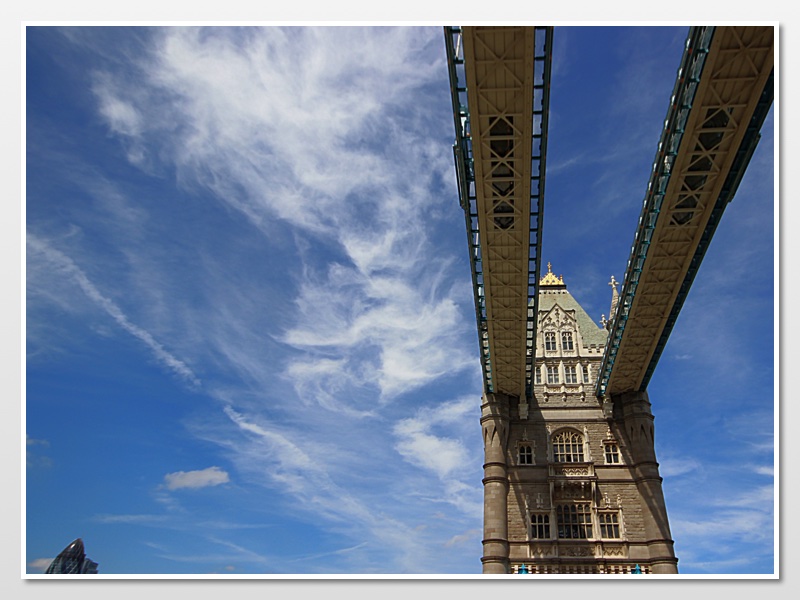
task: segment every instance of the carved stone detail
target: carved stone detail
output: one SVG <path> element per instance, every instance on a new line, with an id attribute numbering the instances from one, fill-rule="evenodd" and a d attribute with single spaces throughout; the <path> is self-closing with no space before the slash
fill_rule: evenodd
<path id="1" fill-rule="evenodd" d="M 590 476 L 589 467 L 554 467 L 554 475 L 573 476 Z"/>
<path id="2" fill-rule="evenodd" d="M 577 557 L 587 557 L 595 555 L 592 549 L 586 546 L 568 546 L 566 547 L 562 547 L 560 554 L 564 556 Z"/>
<path id="3" fill-rule="evenodd" d="M 538 546 L 531 546 L 530 551 L 531 557 L 545 557 L 550 556 L 554 553 L 552 547 L 546 546 L 542 546 L 536 545 Z"/>
<path id="4" fill-rule="evenodd" d="M 625 548 L 622 546 L 605 546 L 603 550 L 604 556 L 615 556 L 624 557 L 626 553 L 625 552 Z"/>

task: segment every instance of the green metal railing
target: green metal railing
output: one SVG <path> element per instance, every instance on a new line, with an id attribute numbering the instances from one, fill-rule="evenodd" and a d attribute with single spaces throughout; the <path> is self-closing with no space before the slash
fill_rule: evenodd
<path id="1" fill-rule="evenodd" d="M 485 390 L 490 393 L 494 391 L 492 376 L 491 358 L 488 337 L 487 316 L 481 254 L 474 163 L 467 96 L 466 75 L 464 67 L 463 48 L 460 27 L 445 26 L 444 31 L 455 128 L 455 140 L 453 148 L 460 205 L 464 211 L 468 238 L 470 264 L 482 367 Z"/>
<path id="2" fill-rule="evenodd" d="M 597 397 L 604 397 L 641 275 L 669 181 L 673 162 L 679 150 L 688 117 L 691 110 L 715 27 L 692 27 L 690 30 L 658 148 L 637 228 L 620 294 L 620 298 L 613 316 L 607 345 L 605 349 L 596 390 Z"/>
<path id="3" fill-rule="evenodd" d="M 538 319 L 538 286 L 541 269 L 541 259 L 542 233 L 544 210 L 545 172 L 547 153 L 547 145 L 553 36 L 553 27 L 534 27 L 534 83 L 532 143 L 531 188 L 530 208 L 531 214 L 529 235 L 528 298 L 528 307 L 526 329 L 526 364 L 525 368 L 526 396 L 529 400 L 533 395 L 533 364 L 535 360 L 536 342 L 536 334 Z"/>

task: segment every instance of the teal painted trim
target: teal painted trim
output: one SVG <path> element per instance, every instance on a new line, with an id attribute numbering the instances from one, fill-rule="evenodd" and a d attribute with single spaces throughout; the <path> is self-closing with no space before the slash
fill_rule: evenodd
<path id="1" fill-rule="evenodd" d="M 453 148 L 459 199 L 459 203 L 464 211 L 467 236 L 480 355 L 485 392 L 494 393 L 493 377 L 490 351 L 487 338 L 488 334 L 487 317 L 480 245 L 480 234 L 477 213 L 477 202 L 471 137 L 469 133 L 469 110 L 467 96 L 466 78 L 463 59 L 459 57 L 459 45 L 461 41 L 461 27 L 445 26 L 444 31 L 455 131 L 455 141 Z"/>
<path id="2" fill-rule="evenodd" d="M 528 400 L 532 399 L 534 378 L 533 368 L 536 351 L 536 338 L 538 322 L 539 284 L 541 268 L 541 253 L 544 210 L 549 111 L 553 38 L 553 27 L 534 27 L 534 73 L 532 126 L 532 158 L 528 274 L 528 307 L 526 327 L 525 393 Z"/>
<path id="3" fill-rule="evenodd" d="M 596 391 L 597 397 L 604 397 L 615 363 L 616 358 L 650 245 L 651 238 L 657 222 L 664 196 L 671 174 L 671 168 L 682 141 L 685 125 L 692 107 L 695 95 L 715 29 L 714 27 L 691 27 L 687 40 L 654 162 L 652 172 L 627 266 L 618 304 L 612 319 L 608 343 L 605 349 Z"/>

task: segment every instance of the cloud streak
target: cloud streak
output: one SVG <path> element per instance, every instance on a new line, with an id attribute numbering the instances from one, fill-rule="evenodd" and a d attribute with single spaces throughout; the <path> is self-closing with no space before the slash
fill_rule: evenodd
<path id="1" fill-rule="evenodd" d="M 413 95 L 423 105 L 444 70 L 442 59 L 419 61 L 431 39 L 424 30 L 408 28 L 270 28 L 253 30 L 178 28 L 156 32 L 153 55 L 138 64 L 137 79 L 115 77 L 112 72 L 98 72 L 93 87 L 99 110 L 111 130 L 134 150 L 133 164 L 151 164 L 155 159 L 171 161 L 183 186 L 208 188 L 220 202 L 241 213 L 270 238 L 280 222 L 331 248 L 333 259 L 326 265 L 307 263 L 299 273 L 296 312 L 289 317 L 283 341 L 301 351 L 290 358 L 286 371 L 297 393 L 329 410 L 368 414 L 366 403 L 347 404 L 339 392 L 335 402 L 326 389 L 377 388 L 386 401 L 475 362 L 455 342 L 465 334 L 460 304 L 468 281 L 455 297 L 451 284 L 441 279 L 453 260 L 433 253 L 431 216 L 441 209 L 442 198 L 431 186 L 451 174 L 440 144 L 429 132 L 432 122 L 449 138 L 445 120 L 433 119 L 424 111 L 410 112 L 405 99 Z M 407 178 L 408 172 L 427 173 L 423 178 Z M 391 53 L 382 52 L 388 43 L 396 50 Z M 326 49 L 337 47 L 335 59 Z"/>
<path id="2" fill-rule="evenodd" d="M 110 299 L 102 294 L 96 286 L 74 262 L 71 258 L 58 250 L 49 246 L 46 242 L 34 234 L 28 233 L 27 238 L 28 252 L 38 254 L 46 260 L 52 271 L 66 276 L 79 286 L 87 298 L 93 302 L 112 318 L 122 329 L 145 344 L 159 362 L 191 385 L 199 387 L 200 381 L 186 364 L 169 352 L 146 330 L 132 323 L 118 306 Z"/>

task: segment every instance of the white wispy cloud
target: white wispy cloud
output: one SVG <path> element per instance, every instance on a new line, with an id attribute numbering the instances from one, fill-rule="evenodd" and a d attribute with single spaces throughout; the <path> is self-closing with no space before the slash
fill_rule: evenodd
<path id="1" fill-rule="evenodd" d="M 390 473 L 384 473 L 369 455 L 370 445 L 363 443 L 369 429 L 346 438 L 355 445 L 350 449 L 334 446 L 322 435 L 308 435 L 308 431 L 296 430 L 244 415 L 227 406 L 224 411 L 248 441 L 237 441 L 231 434 L 206 430 L 210 440 L 223 435 L 228 441 L 232 459 L 243 475 L 268 487 L 289 494 L 290 500 L 283 510 L 312 516 L 316 522 L 326 521 L 335 531 L 341 530 L 350 539 L 367 539 L 371 542 L 360 542 L 348 558 L 368 571 L 378 568 L 376 559 L 388 551 L 395 568 L 402 572 L 429 572 L 432 567 L 430 552 L 430 533 L 417 529 L 414 518 L 421 518 L 418 507 L 404 505 L 390 492 L 390 488 L 405 489 L 413 480 L 394 465 Z M 336 425 L 336 430 L 350 430 L 346 421 Z M 383 455 L 380 445 L 372 445 L 377 456 Z"/>
<path id="2" fill-rule="evenodd" d="M 145 344 L 158 361 L 191 384 L 197 386 L 200 382 L 189 367 L 182 361 L 169 352 L 146 330 L 132 323 L 118 306 L 110 298 L 106 297 L 74 262 L 71 258 L 58 250 L 49 246 L 46 242 L 30 232 L 27 236 L 27 243 L 28 253 L 37 253 L 49 263 L 52 273 L 65 276 L 78 285 L 88 299 L 92 301 L 111 317 L 121 328 Z"/>
<path id="3" fill-rule="evenodd" d="M 110 88 L 101 80 L 96 82 L 93 90 L 99 102 L 99 111 L 109 124 L 112 130 L 116 133 L 131 137 L 138 137 L 142 131 L 142 117 L 132 103 L 121 97 L 112 94 Z"/>
<path id="4" fill-rule="evenodd" d="M 35 439 L 26 434 L 26 467 L 48 467 L 52 466 L 52 460 L 49 456 L 45 456 L 37 454 L 37 447 L 49 448 L 49 442 L 46 440 Z"/>
<path id="5" fill-rule="evenodd" d="M 432 300 L 427 297 L 438 285 L 437 281 L 427 282 L 422 265 L 418 262 L 420 276 L 415 287 L 406 273 L 393 277 L 366 277 L 338 265 L 324 282 L 307 282 L 301 289 L 297 302 L 298 308 L 297 325 L 288 331 L 285 338 L 286 342 L 296 347 L 332 353 L 345 362 L 337 365 L 340 378 L 348 374 L 351 378 L 376 384 L 385 398 L 390 398 L 419 387 L 445 374 L 454 373 L 474 363 L 474 358 L 468 355 L 464 346 L 458 344 L 465 331 L 463 313 L 450 295 Z M 303 383 L 316 372 L 328 376 L 327 369 L 303 367 L 290 369 L 289 374 L 307 376 L 296 380 Z"/>
<path id="6" fill-rule="evenodd" d="M 683 456 L 679 457 L 672 457 L 660 458 L 659 465 L 659 471 L 662 476 L 667 477 L 675 477 L 701 470 L 703 467 L 702 462 L 690 457 Z"/>
<path id="7" fill-rule="evenodd" d="M 470 479 L 477 474 L 481 455 L 481 448 L 475 443 L 479 437 L 469 435 L 477 406 L 476 398 L 465 397 L 457 400 L 433 405 L 429 408 L 420 409 L 414 417 L 402 419 L 394 424 L 395 450 L 411 465 L 433 474 L 440 481 L 442 494 L 436 501 L 450 504 L 466 515 L 476 517 L 481 513 L 482 505 Z M 419 485 L 413 485 L 417 493 L 424 497 L 431 498 Z"/>
<path id="8" fill-rule="evenodd" d="M 679 496 L 668 503 L 670 511 L 670 525 L 679 558 L 699 571 L 718 572 L 736 572 L 743 544 L 752 550 L 745 564 L 751 564 L 757 560 L 761 561 L 771 553 L 770 546 L 775 536 L 774 488 L 770 485 L 753 485 L 744 473 L 737 479 L 728 479 L 726 473 L 714 473 L 725 480 L 722 484 L 711 480 L 701 487 L 693 486 L 683 489 Z M 717 490 L 714 494 L 708 494 L 709 489 Z M 691 548 L 686 554 L 683 548 Z"/>
<path id="9" fill-rule="evenodd" d="M 757 466 L 752 467 L 753 471 L 758 474 L 770 477 L 774 477 L 774 466 L 755 465 Z"/>
<path id="10" fill-rule="evenodd" d="M 383 558 L 399 572 L 426 572 L 437 567 L 430 548 L 474 528 L 480 513 L 479 492 L 463 481 L 469 447 L 461 419 L 477 432 L 466 407 L 477 407 L 480 375 L 471 334 L 473 326 L 468 268 L 454 275 L 457 256 L 443 247 L 439 236 L 463 235 L 463 216 L 456 202 L 449 147 L 452 137 L 440 33 L 410 28 L 155 28 L 148 53 L 132 66 L 95 71 L 93 86 L 97 111 L 131 163 L 149 175 L 177 178 L 184 198 L 149 198 L 143 190 L 109 186 L 100 175 L 88 173 L 78 183 L 95 201 L 90 207 L 69 206 L 74 222 L 106 233 L 106 243 L 123 257 L 114 300 L 90 263 L 94 256 L 78 235 L 66 253 L 36 237 L 43 262 L 60 267 L 87 298 L 186 382 L 220 402 L 223 412 L 199 416 L 188 427 L 195 436 L 216 443 L 230 463 L 230 471 L 170 473 L 153 498 L 165 504 L 171 518 L 185 514 L 171 490 L 223 482 L 223 476 L 279 496 L 286 512 L 347 537 L 352 565 L 377 565 Z M 406 418 L 421 402 L 409 393 L 467 372 L 476 385 L 476 397 L 452 405 L 431 396 L 430 406 L 445 404 L 430 426 Z M 430 513 L 445 502 L 452 512 L 426 528 Z M 442 450 L 439 461 L 424 463 L 425 448 Z M 208 213 L 217 219 L 205 234 L 199 215 Z M 250 224 L 225 237 L 230 222 Z M 468 460 L 469 478 L 480 465 Z"/>
<path id="11" fill-rule="evenodd" d="M 185 472 L 181 471 L 165 474 L 164 479 L 166 488 L 170 490 L 185 489 L 195 489 L 220 485 L 230 481 L 228 473 L 216 466 L 213 466 L 205 469 Z"/>
<path id="12" fill-rule="evenodd" d="M 429 409 L 421 410 L 418 416 L 402 420 L 395 424 L 393 432 L 398 441 L 395 447 L 404 458 L 415 465 L 433 471 L 439 478 L 444 479 L 462 467 L 469 457 L 468 451 L 460 440 L 446 437 L 438 436 L 433 433 L 437 426 L 452 420 L 464 421 L 475 406 L 474 398 L 466 398 Z"/>
<path id="13" fill-rule="evenodd" d="M 454 536 L 445 543 L 445 547 L 452 547 L 474 542 L 481 539 L 483 531 L 479 529 L 474 529 L 461 534 Z"/>
<path id="14" fill-rule="evenodd" d="M 179 28 L 162 31 L 151 62 L 141 65 L 144 79 L 131 83 L 112 80 L 109 74 L 98 75 L 95 88 L 101 108 L 114 129 L 128 137 L 151 141 L 146 135 L 173 134 L 169 145 L 160 140 L 160 152 L 168 151 L 184 182 L 197 181 L 214 190 L 220 199 L 251 217 L 258 224 L 270 214 L 301 227 L 336 235 L 340 225 L 351 222 L 360 211 L 381 216 L 378 198 L 353 195 L 358 191 L 373 190 L 403 176 L 385 168 L 388 161 L 373 151 L 389 141 L 385 108 L 425 82 L 438 67 L 409 60 L 420 43 L 429 43 L 420 33 L 404 27 L 382 30 L 324 28 L 254 29 L 243 37 L 236 29 Z M 149 123 L 147 131 L 135 130 L 118 113 L 137 114 Z M 132 98 L 137 106 L 111 113 L 106 107 L 120 105 L 120 98 Z M 388 54 L 380 50 L 391 42 L 396 51 Z M 405 203 L 418 204 L 423 198 L 404 198 Z M 334 59 L 327 49 L 334 46 L 338 48 Z"/>
<path id="15" fill-rule="evenodd" d="M 437 256 L 428 220 L 441 211 L 442 198 L 430 189 L 440 178 L 452 179 L 451 165 L 429 126 L 435 122 L 449 138 L 448 121 L 435 120 L 406 102 L 413 93 L 418 104 L 430 94 L 426 87 L 441 80 L 443 60 L 420 62 L 420 50 L 432 41 L 427 32 L 411 28 L 323 28 L 254 29 L 243 36 L 241 30 L 181 28 L 159 31 L 151 58 L 140 63 L 137 80 L 117 78 L 111 73 L 97 73 L 94 88 L 100 111 L 115 134 L 171 163 L 185 187 L 207 187 L 223 203 L 242 213 L 270 238 L 281 221 L 330 245 L 342 259 L 332 260 L 319 275 L 314 267 L 300 271 L 297 311 L 288 317 L 284 341 L 307 352 L 291 359 L 286 371 L 298 393 L 329 409 L 368 412 L 364 405 L 350 406 L 320 390 L 351 387 L 356 380 L 377 387 L 387 400 L 470 365 L 473 359 L 454 342 L 464 335 L 460 310 L 443 275 L 453 258 Z M 336 374 L 318 366 L 319 359 L 339 361 Z M 388 43 L 396 49 L 389 56 L 382 50 Z M 408 178 L 407 173 L 426 173 L 424 177 Z M 327 51 L 336 46 L 335 58 Z"/>
<path id="16" fill-rule="evenodd" d="M 94 520 L 100 523 L 144 524 L 158 525 L 165 523 L 167 519 L 166 515 L 152 514 L 102 514 L 94 517 Z"/>
<path id="17" fill-rule="evenodd" d="M 680 538 L 694 540 L 698 538 L 706 539 L 708 545 L 721 544 L 727 541 L 747 539 L 749 537 L 760 539 L 770 538 L 773 534 L 773 516 L 770 510 L 738 510 L 729 509 L 717 511 L 711 514 L 707 514 L 701 519 L 688 519 L 680 515 L 672 520 L 671 527 L 675 535 Z"/>

